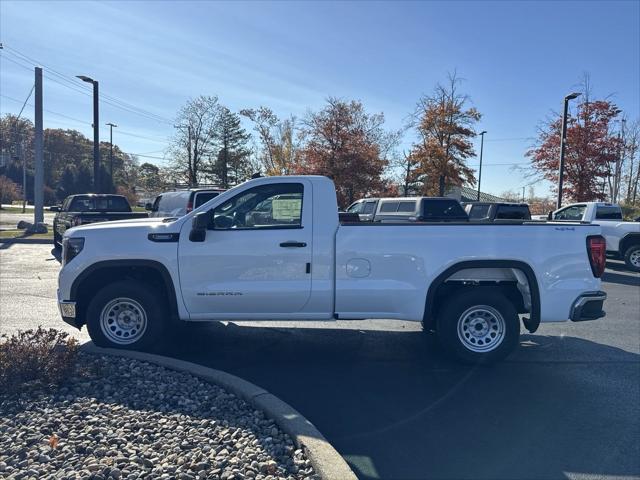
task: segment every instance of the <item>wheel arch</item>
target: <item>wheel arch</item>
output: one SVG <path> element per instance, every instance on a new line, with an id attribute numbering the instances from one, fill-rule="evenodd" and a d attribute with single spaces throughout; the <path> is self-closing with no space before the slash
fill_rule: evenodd
<path id="1" fill-rule="evenodd" d="M 86 311 L 91 297 L 90 292 L 94 292 L 103 287 L 118 280 L 135 279 L 149 283 L 163 290 L 169 304 L 171 320 L 176 320 L 178 316 L 177 298 L 174 284 L 168 269 L 162 263 L 151 260 L 108 260 L 95 263 L 81 272 L 72 283 L 70 291 L 70 300 L 77 302 L 77 314 L 80 325 L 86 324 Z"/>
<path id="2" fill-rule="evenodd" d="M 510 269 L 522 272 L 526 278 L 528 285 L 530 296 L 530 313 L 529 318 L 524 320 L 524 325 L 530 333 L 534 333 L 537 329 L 540 323 L 540 291 L 536 276 L 531 266 L 524 262 L 515 260 L 472 260 L 457 263 L 447 268 L 436 277 L 431 284 L 427 292 L 423 321 L 425 328 L 430 329 L 435 328 L 435 323 L 437 311 L 439 306 L 438 299 L 449 279 L 456 274 L 464 270 L 483 269 Z M 468 283 L 462 282 L 456 284 L 461 288 L 469 288 Z M 514 294 L 506 290 L 507 296 L 511 296 Z M 479 279 L 478 285 L 481 284 L 482 279 Z M 501 284 L 493 282 L 497 285 Z"/>
<path id="3" fill-rule="evenodd" d="M 640 245 L 640 233 L 628 233 L 622 237 L 619 243 L 619 250 L 618 248 L 619 253 L 623 258 L 626 253 L 627 249 L 635 245 Z"/>

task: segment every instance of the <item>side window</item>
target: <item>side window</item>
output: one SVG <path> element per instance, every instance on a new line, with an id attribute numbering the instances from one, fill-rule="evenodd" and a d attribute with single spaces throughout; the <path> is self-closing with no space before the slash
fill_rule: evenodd
<path id="1" fill-rule="evenodd" d="M 303 185 L 298 183 L 282 183 L 276 184 L 264 185 L 252 188 L 237 195 L 213 210 L 213 223 L 212 228 L 217 229 L 246 230 L 251 229 L 288 228 L 302 228 Z"/>
<path id="2" fill-rule="evenodd" d="M 399 202 L 395 201 L 391 201 L 389 202 L 383 202 L 380 208 L 380 213 L 387 213 L 396 212 L 399 204 Z"/>
<path id="3" fill-rule="evenodd" d="M 162 200 L 162 195 L 159 195 L 154 201 L 151 210 L 152 212 L 156 212 L 159 210 L 159 206 Z"/>
<path id="4" fill-rule="evenodd" d="M 597 207 L 596 212 L 596 219 L 611 220 L 623 220 L 622 214 L 622 210 L 617 207 Z"/>
<path id="5" fill-rule="evenodd" d="M 376 202 L 374 201 L 369 201 L 365 203 L 363 211 L 360 213 L 367 214 L 373 214 L 375 211 L 376 206 Z"/>
<path id="6" fill-rule="evenodd" d="M 362 202 L 357 202 L 353 204 L 347 209 L 347 212 L 352 213 L 363 213 L 362 211 L 364 203 Z"/>
<path id="7" fill-rule="evenodd" d="M 68 208 L 71 201 L 71 197 L 69 197 L 64 200 L 66 201 L 64 201 L 61 209 L 63 210 L 61 211 L 68 211 Z"/>
<path id="8" fill-rule="evenodd" d="M 410 213 L 414 213 L 416 208 L 416 202 L 414 201 L 400 201 L 398 207 L 397 212 Z"/>
<path id="9" fill-rule="evenodd" d="M 76 212 L 84 212 L 91 211 L 95 209 L 95 205 L 94 204 L 93 199 L 86 197 L 75 197 L 69 207 L 69 211 Z"/>
<path id="10" fill-rule="evenodd" d="M 490 205 L 472 205 L 469 214 L 469 219 L 484 219 L 488 218 L 489 214 Z"/>
<path id="11" fill-rule="evenodd" d="M 502 219 L 525 220 L 530 219 L 530 214 L 528 208 L 525 206 L 504 206 L 499 206 L 496 215 L 496 219 Z"/>
<path id="12" fill-rule="evenodd" d="M 194 205 L 194 209 L 199 207 L 208 201 L 214 198 L 219 195 L 219 192 L 197 192 L 196 195 Z"/>
<path id="13" fill-rule="evenodd" d="M 586 205 L 577 205 L 568 207 L 560 211 L 555 215 L 554 219 L 559 220 L 567 220 L 578 221 L 582 220 L 583 215 L 586 208 Z"/>

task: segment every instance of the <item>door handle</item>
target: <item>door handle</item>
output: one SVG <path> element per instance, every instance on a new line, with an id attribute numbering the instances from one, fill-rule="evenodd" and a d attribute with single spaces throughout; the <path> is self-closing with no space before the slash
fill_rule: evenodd
<path id="1" fill-rule="evenodd" d="M 308 245 L 304 242 L 303 242 L 287 241 L 289 242 L 284 242 L 280 243 L 280 247 L 286 248 L 289 247 L 296 247 L 298 248 L 305 247 Z"/>

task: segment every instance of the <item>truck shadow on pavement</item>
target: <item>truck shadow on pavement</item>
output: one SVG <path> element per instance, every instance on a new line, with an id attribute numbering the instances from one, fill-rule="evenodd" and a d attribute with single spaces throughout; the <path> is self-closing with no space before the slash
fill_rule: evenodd
<path id="1" fill-rule="evenodd" d="M 181 332 L 163 354 L 231 372 L 252 382 L 283 399 L 312 421 L 362 478 L 420 479 L 425 478 L 523 479 L 538 478 L 571 478 L 604 475 L 634 476 L 640 472 L 640 408 L 637 400 L 640 389 L 640 355 L 578 338 L 523 335 L 520 349 L 503 363 L 490 367 L 461 366 L 448 360 L 418 331 L 390 331 L 325 328 L 276 328 L 217 323 L 190 327 Z"/>

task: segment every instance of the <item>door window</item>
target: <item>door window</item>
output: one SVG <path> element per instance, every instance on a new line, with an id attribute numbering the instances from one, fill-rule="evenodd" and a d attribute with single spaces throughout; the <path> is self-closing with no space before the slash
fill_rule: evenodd
<path id="1" fill-rule="evenodd" d="M 586 205 L 574 205 L 561 210 L 555 214 L 554 219 L 557 220 L 567 220 L 578 221 L 582 220 L 586 207 Z"/>
<path id="2" fill-rule="evenodd" d="M 357 202 L 353 204 L 347 209 L 347 212 L 352 213 L 362 213 L 364 203 L 362 202 Z"/>
<path id="3" fill-rule="evenodd" d="M 302 228 L 302 221 L 303 184 L 297 183 L 283 183 L 258 186 L 245 191 L 237 195 L 213 210 L 213 223 L 212 228 L 216 229 L 233 230 L 287 228 Z"/>
<path id="4" fill-rule="evenodd" d="M 383 202 L 381 206 L 380 207 L 380 211 L 381 213 L 385 213 L 396 212 L 397 209 L 399 205 L 399 201 L 391 201 L 389 202 Z"/>
<path id="5" fill-rule="evenodd" d="M 376 206 L 376 202 L 374 201 L 369 201 L 367 202 L 366 202 L 362 213 L 365 214 L 373 214 L 375 211 Z"/>

